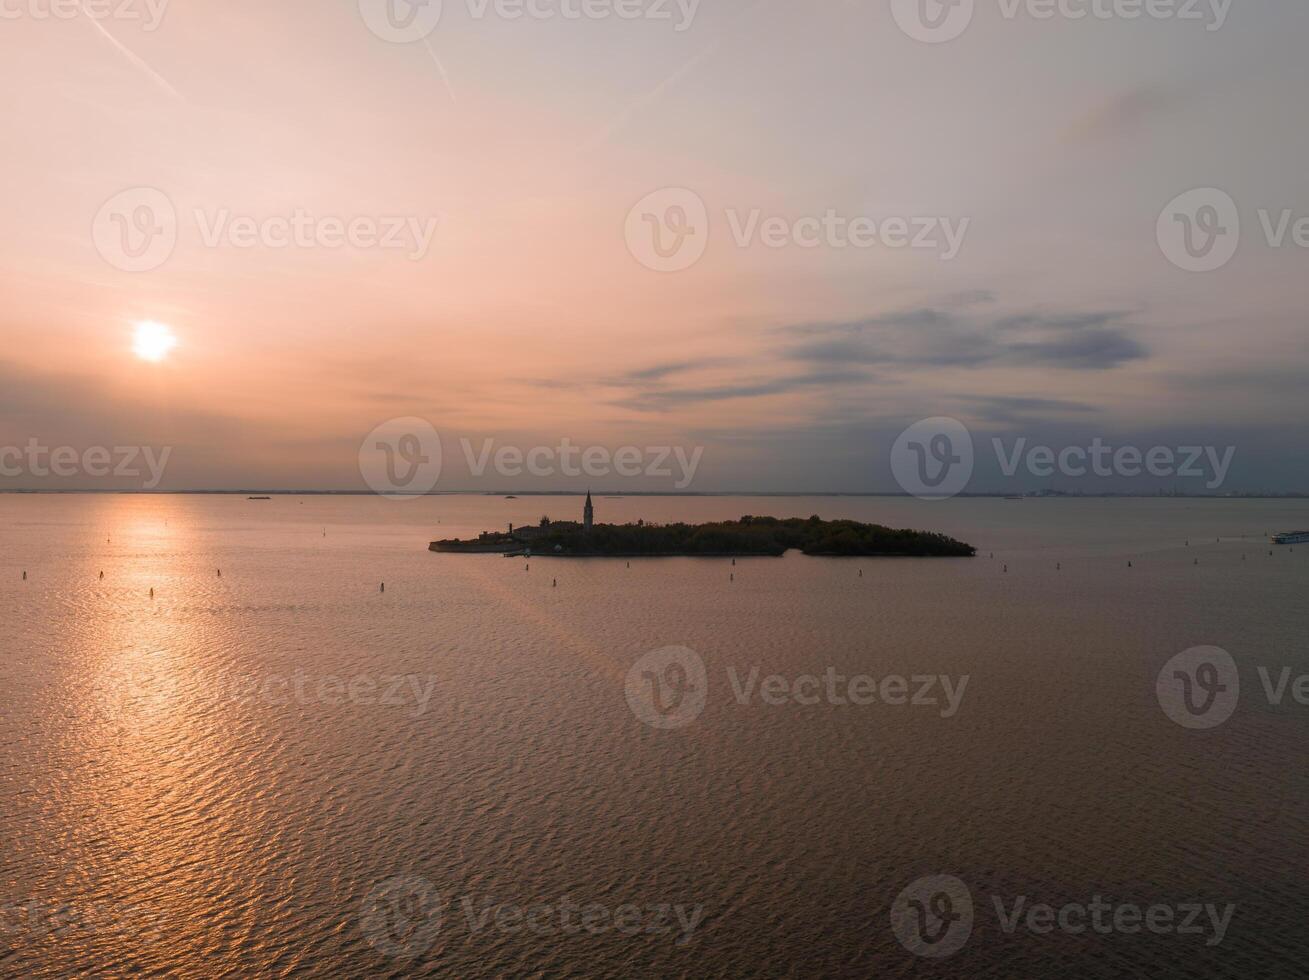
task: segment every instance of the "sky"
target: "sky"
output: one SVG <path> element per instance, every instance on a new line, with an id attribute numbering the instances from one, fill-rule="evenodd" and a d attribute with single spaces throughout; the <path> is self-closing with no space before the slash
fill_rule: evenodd
<path id="1" fill-rule="evenodd" d="M 132 489 L 144 481 L 84 465 L 88 448 L 142 447 L 169 456 L 153 489 L 377 489 L 371 434 L 422 419 L 438 435 L 443 463 L 433 489 L 911 492 L 895 465 L 896 438 L 921 419 L 957 419 L 976 449 L 969 491 L 1309 492 L 1306 302 L 1309 297 L 1309 132 L 1303 124 L 1309 6 L 1277 0 L 1154 0 L 1151 16 L 1130 0 L 961 0 L 955 9 L 930 0 L 532 0 L 452 0 L 413 8 L 404 0 L 83 0 L 0 0 L 0 448 L 0 488 Z M 1117 448 L 1232 451 L 1228 467 L 1155 476 L 1004 465 L 1035 445 L 1059 452 L 1096 443 Z M 164 324 L 178 344 L 157 363 L 132 353 L 140 323 Z M 62 475 L 31 461 L 30 446 L 80 454 Z M 568 473 L 559 446 L 594 448 L 594 472 Z M 698 460 L 692 474 L 654 465 L 664 448 Z M 629 446 L 637 465 L 603 475 L 605 457 Z"/>

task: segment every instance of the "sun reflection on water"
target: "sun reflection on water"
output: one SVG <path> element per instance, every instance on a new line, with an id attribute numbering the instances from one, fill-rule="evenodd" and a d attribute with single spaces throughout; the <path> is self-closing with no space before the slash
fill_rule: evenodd
<path id="1" fill-rule="evenodd" d="M 240 842 L 253 828 L 237 803 L 242 765 L 240 704 L 223 694 L 223 658 L 232 645 L 221 621 L 201 611 L 213 587 L 196 568 L 197 534 L 188 502 L 179 497 L 121 498 L 101 554 L 95 558 L 94 586 L 77 591 L 78 629 L 63 660 L 69 670 L 59 680 L 81 694 L 67 697 L 72 715 L 62 728 L 63 756 L 69 766 L 67 813 L 76 814 L 68 834 L 86 903 L 107 895 L 127 926 L 114 938 L 125 961 L 144 964 L 174 962 L 180 948 L 198 952 L 213 944 L 215 894 L 239 860 Z M 155 913 L 168 919 L 166 937 L 144 927 Z M 240 902 L 228 904 L 228 915 L 240 915 Z"/>

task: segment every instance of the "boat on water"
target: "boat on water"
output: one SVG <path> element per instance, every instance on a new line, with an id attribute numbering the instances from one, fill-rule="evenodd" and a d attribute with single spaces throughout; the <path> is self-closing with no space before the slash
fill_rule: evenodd
<path id="1" fill-rule="evenodd" d="M 269 496 L 250 496 L 246 499 L 251 500 L 270 500 L 273 499 Z"/>
<path id="2" fill-rule="evenodd" d="M 1271 537 L 1271 542 L 1280 545 L 1288 545 L 1300 543 L 1309 543 L 1309 531 L 1295 531 L 1276 534 Z"/>

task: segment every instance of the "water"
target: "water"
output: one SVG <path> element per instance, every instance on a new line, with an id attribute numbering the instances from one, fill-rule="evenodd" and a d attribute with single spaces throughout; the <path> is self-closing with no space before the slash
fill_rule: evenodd
<path id="1" fill-rule="evenodd" d="M 428 540 L 581 513 L 580 498 L 439 497 L 401 503 L 363 497 L 0 496 L 0 652 L 0 972 L 6 975 L 359 976 L 1051 976 L 1303 976 L 1308 949 L 1302 881 L 1309 858 L 1309 788 L 1303 763 L 1309 706 L 1265 696 L 1257 668 L 1309 673 L 1303 618 L 1309 547 L 1269 551 L 1264 532 L 1309 527 L 1309 502 L 1145 500 L 666 499 L 597 499 L 597 520 L 705 520 L 759 514 L 853 518 L 941 530 L 977 545 L 977 560 L 655 560 L 523 560 L 427 553 Z M 1014 903 L 1236 906 L 1220 943 L 1215 934 L 1004 930 Z M 1240 703 L 1227 723 L 1205 731 L 1178 726 L 1161 709 L 1154 682 L 1169 657 L 1200 644 L 1226 648 L 1240 667 Z M 968 677 L 955 709 L 938 704 L 767 703 L 755 685 L 740 704 L 734 687 L 775 674 L 793 681 L 835 675 Z M 938 964 L 914 956 L 892 932 L 891 903 L 915 879 L 946 873 L 965 883 L 974 906 L 972 930 L 959 952 Z M 682 728 L 661 731 L 640 722 L 624 695 L 627 672 L 647 652 L 673 645 L 695 650 L 708 673 L 703 711 Z"/>

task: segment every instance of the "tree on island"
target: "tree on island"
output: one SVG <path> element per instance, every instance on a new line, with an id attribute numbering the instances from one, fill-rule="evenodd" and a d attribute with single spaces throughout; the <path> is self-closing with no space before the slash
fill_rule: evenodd
<path id="1" fill-rule="evenodd" d="M 783 519 L 748 516 L 740 520 L 693 525 L 681 523 L 655 526 L 642 523 L 623 525 L 595 525 L 588 536 L 573 528 L 561 528 L 542 535 L 539 543 L 562 554 L 693 555 L 731 554 L 738 555 L 780 555 L 793 548 L 814 556 L 862 556 L 973 557 L 974 547 L 938 533 L 892 528 L 846 520 L 826 521 L 816 515 L 806 519 Z"/>

